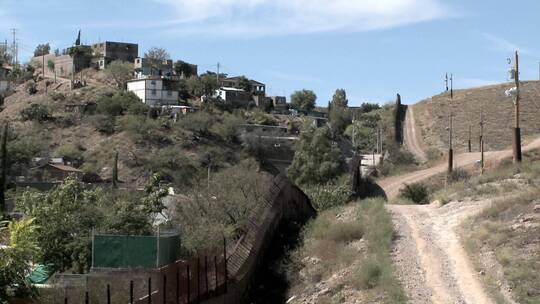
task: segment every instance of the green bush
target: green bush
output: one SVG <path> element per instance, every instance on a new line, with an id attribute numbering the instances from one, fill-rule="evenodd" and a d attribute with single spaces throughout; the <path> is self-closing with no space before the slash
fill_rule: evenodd
<path id="1" fill-rule="evenodd" d="M 350 201 L 352 194 L 350 185 L 342 179 L 342 182 L 332 182 L 322 185 L 310 186 L 302 188 L 306 193 L 310 199 L 313 206 L 319 211 L 326 210 L 337 206 L 341 206 L 346 204 Z"/>
<path id="2" fill-rule="evenodd" d="M 29 121 L 34 121 L 43 122 L 49 119 L 50 116 L 49 111 L 47 106 L 38 104 L 31 104 L 30 106 L 22 110 L 21 110 L 20 114 L 23 120 L 26 121 L 31 120 Z"/>
<path id="3" fill-rule="evenodd" d="M 53 91 L 49 93 L 49 95 L 53 101 L 63 101 L 67 98 L 66 97 L 63 93 L 54 91 Z"/>
<path id="4" fill-rule="evenodd" d="M 97 113 L 113 116 L 123 115 L 126 111 L 132 107 L 134 109 L 138 108 L 138 107 L 141 102 L 139 98 L 135 94 L 131 92 L 118 92 L 111 96 L 102 96 L 97 102 Z"/>
<path id="5" fill-rule="evenodd" d="M 91 122 L 95 129 L 100 132 L 106 134 L 113 134 L 115 131 L 116 118 L 114 116 L 98 114 L 91 117 Z"/>
<path id="6" fill-rule="evenodd" d="M 400 193 L 400 197 L 411 200 L 413 202 L 417 204 L 427 204 L 429 199 L 428 187 L 421 183 L 415 183 L 413 184 L 407 184 L 399 191 Z"/>
<path id="7" fill-rule="evenodd" d="M 205 112 L 199 112 L 195 113 L 186 115 L 179 119 L 177 125 L 182 128 L 192 131 L 199 134 L 203 136 L 210 135 L 210 129 L 215 122 L 215 118 L 211 115 Z"/>

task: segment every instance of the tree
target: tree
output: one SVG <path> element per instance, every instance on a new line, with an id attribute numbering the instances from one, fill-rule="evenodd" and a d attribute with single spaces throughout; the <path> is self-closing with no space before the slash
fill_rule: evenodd
<path id="1" fill-rule="evenodd" d="M 181 76 L 183 76 L 183 78 L 187 79 L 194 75 L 194 71 L 191 65 L 183 61 L 179 60 L 175 62 L 174 67 L 174 68 L 176 75 Z"/>
<path id="2" fill-rule="evenodd" d="M 108 65 L 105 70 L 105 73 L 109 79 L 113 80 L 119 88 L 125 89 L 127 81 L 133 78 L 133 74 L 134 70 L 133 64 L 129 62 L 119 60 L 115 60 Z"/>
<path id="3" fill-rule="evenodd" d="M 1 161 L 0 184 L 0 219 L 3 217 L 6 211 L 5 208 L 5 195 L 7 179 L 8 163 L 7 141 L 8 137 L 8 123 L 4 124 L 3 132 L 1 142 L 0 153 Z"/>
<path id="4" fill-rule="evenodd" d="M 248 92 L 250 92 L 252 89 L 251 83 L 249 79 L 244 76 L 241 76 L 239 80 L 239 87 L 245 91 Z"/>
<path id="5" fill-rule="evenodd" d="M 26 218 L 19 221 L 5 222 L 8 225 L 0 225 L 0 236 L 6 232 L 10 247 L 0 250 L 0 302 L 8 298 L 7 288 L 15 288 L 15 296 L 25 297 L 32 294 L 32 287 L 26 278 L 27 274 L 31 271 L 31 264 L 35 259 L 39 252 L 37 236 L 37 227 L 32 218 Z"/>
<path id="6" fill-rule="evenodd" d="M 49 43 L 45 43 L 47 44 L 39 44 L 36 48 L 34 52 L 34 57 L 47 55 L 48 54 L 50 53 L 50 47 Z"/>
<path id="7" fill-rule="evenodd" d="M 17 207 L 26 214 L 35 218 L 35 222 L 38 227 L 38 240 L 41 251 L 40 262 L 54 265 L 55 269 L 62 271 L 73 268 L 79 273 L 85 272 L 91 266 L 91 241 L 90 237 L 92 228 L 96 228 L 104 216 L 96 206 L 103 204 L 103 194 L 100 190 L 90 191 L 84 190 L 83 185 L 69 177 L 64 183 L 50 192 L 43 193 L 31 191 L 24 192 L 17 202 Z"/>
<path id="8" fill-rule="evenodd" d="M 54 71 L 55 65 L 53 60 L 49 59 L 47 63 L 48 69 L 52 71 Z"/>
<path id="9" fill-rule="evenodd" d="M 186 86 L 189 93 L 193 95 L 198 97 L 205 96 L 211 96 L 215 94 L 215 92 L 219 87 L 216 78 L 209 75 L 198 77 L 194 76 L 190 77 L 186 82 Z"/>
<path id="10" fill-rule="evenodd" d="M 336 178 L 343 171 L 344 163 L 339 149 L 333 144 L 331 132 L 329 128 L 325 127 L 317 129 L 312 128 L 306 132 L 302 132 L 293 161 L 288 170 L 288 174 L 291 179 L 297 183 L 306 185 L 321 184 L 328 182 Z"/>
<path id="11" fill-rule="evenodd" d="M 329 115 L 329 119 L 332 130 L 334 137 L 338 136 L 343 134 L 347 127 L 347 126 L 351 124 L 351 114 L 348 108 L 337 104 L 332 106 Z"/>
<path id="12" fill-rule="evenodd" d="M 307 111 L 311 111 L 315 106 L 315 104 L 317 97 L 313 91 L 304 89 L 303 90 L 294 92 L 291 96 L 291 102 L 292 104 L 295 108 Z"/>
<path id="13" fill-rule="evenodd" d="M 169 53 L 163 48 L 155 47 L 151 47 L 144 55 L 144 57 L 150 59 L 157 61 L 161 61 L 168 60 L 170 57 Z"/>
<path id="14" fill-rule="evenodd" d="M 346 95 L 346 91 L 343 89 L 337 89 L 334 94 L 332 99 L 331 104 L 332 107 L 336 106 L 341 107 L 348 107 L 348 101 Z"/>

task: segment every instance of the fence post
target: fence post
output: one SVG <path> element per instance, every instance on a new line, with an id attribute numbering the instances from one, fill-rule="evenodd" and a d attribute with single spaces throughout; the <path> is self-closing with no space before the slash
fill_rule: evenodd
<path id="1" fill-rule="evenodd" d="M 85 293 L 85 304 L 89 304 L 89 293 L 87 290 Z"/>
<path id="2" fill-rule="evenodd" d="M 178 263 L 176 263 L 176 300 L 176 304 L 179 304 L 180 302 L 180 268 Z"/>
<path id="3" fill-rule="evenodd" d="M 190 304 L 191 302 L 191 298 L 190 281 L 190 270 L 189 263 L 188 261 L 187 268 L 187 303 Z"/>
<path id="4" fill-rule="evenodd" d="M 132 279 L 130 282 L 130 304 L 134 304 L 134 283 Z"/>
<path id="5" fill-rule="evenodd" d="M 64 299 L 64 304 L 68 304 L 68 299 L 66 296 Z"/>
<path id="6" fill-rule="evenodd" d="M 200 303 L 200 258 L 198 255 L 197 260 L 197 303 Z"/>
<path id="7" fill-rule="evenodd" d="M 167 276 L 165 275 L 163 275 L 163 304 L 166 304 L 166 300 L 167 286 Z"/>
<path id="8" fill-rule="evenodd" d="M 156 268 L 159 268 L 160 265 L 159 264 L 160 248 L 160 227 L 158 227 L 157 230 L 156 247 Z"/>
<path id="9" fill-rule="evenodd" d="M 224 261 L 224 271 L 225 281 L 224 283 L 225 293 L 227 293 L 228 286 L 228 277 L 227 260 L 227 255 L 226 244 L 226 240 L 224 236 L 223 239 L 223 243 Z"/>
<path id="10" fill-rule="evenodd" d="M 92 256 L 91 267 L 94 268 L 94 263 L 95 259 L 94 255 L 95 249 L 95 228 L 92 228 L 91 236 L 92 238 Z"/>
<path id="11" fill-rule="evenodd" d="M 214 260 L 215 276 L 215 286 L 214 290 L 217 295 L 218 290 L 218 286 L 219 282 L 218 277 L 218 269 L 217 256 L 214 256 Z"/>
<path id="12" fill-rule="evenodd" d="M 107 284 L 107 304 L 111 304 L 111 299 L 110 286 L 111 285 Z"/>
<path id="13" fill-rule="evenodd" d="M 209 289 L 208 272 L 208 256 L 205 256 L 205 265 L 204 269 L 205 277 L 205 293 L 208 297 Z M 205 298 L 207 298 L 206 296 Z"/>
<path id="14" fill-rule="evenodd" d="M 152 298 L 151 282 L 151 277 L 149 277 L 148 280 L 148 304 L 151 304 L 152 302 L 152 300 L 151 296 Z"/>

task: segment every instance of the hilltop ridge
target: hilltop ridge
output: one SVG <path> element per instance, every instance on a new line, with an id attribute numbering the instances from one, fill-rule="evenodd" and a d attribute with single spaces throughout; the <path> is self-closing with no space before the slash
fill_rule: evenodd
<path id="1" fill-rule="evenodd" d="M 514 108 L 512 99 L 505 95 L 505 91 L 515 85 L 509 83 L 500 84 L 454 91 L 454 98 L 450 107 L 450 92 L 445 92 L 423 100 L 413 105 L 418 136 L 424 147 L 430 147 L 428 154 L 433 155 L 448 149 L 448 137 L 449 116 L 451 109 L 454 114 L 454 149 L 458 152 L 467 152 L 470 125 L 471 129 L 472 152 L 479 150 L 480 123 L 482 108 L 484 115 L 484 141 L 486 150 L 501 150 L 511 146 L 512 130 L 514 119 Z M 540 81 L 523 81 L 521 87 L 521 99 L 520 120 L 523 138 L 540 133 Z"/>

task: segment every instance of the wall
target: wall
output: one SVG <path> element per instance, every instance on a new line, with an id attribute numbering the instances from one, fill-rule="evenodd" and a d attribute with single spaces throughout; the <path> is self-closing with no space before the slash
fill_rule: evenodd
<path id="1" fill-rule="evenodd" d="M 283 175 L 279 175 L 274 180 L 274 182 L 265 198 L 265 203 L 257 209 L 252 212 L 251 218 L 248 222 L 247 233 L 239 240 L 234 249 L 228 256 L 227 263 L 227 267 L 230 279 L 228 285 L 228 290 L 227 294 L 202 302 L 203 304 L 226 303 L 243 303 L 250 287 L 256 270 L 258 269 L 268 248 L 277 230 L 282 222 L 289 221 L 305 222 L 316 215 L 316 210 L 313 208 L 309 199 L 302 191 Z"/>

